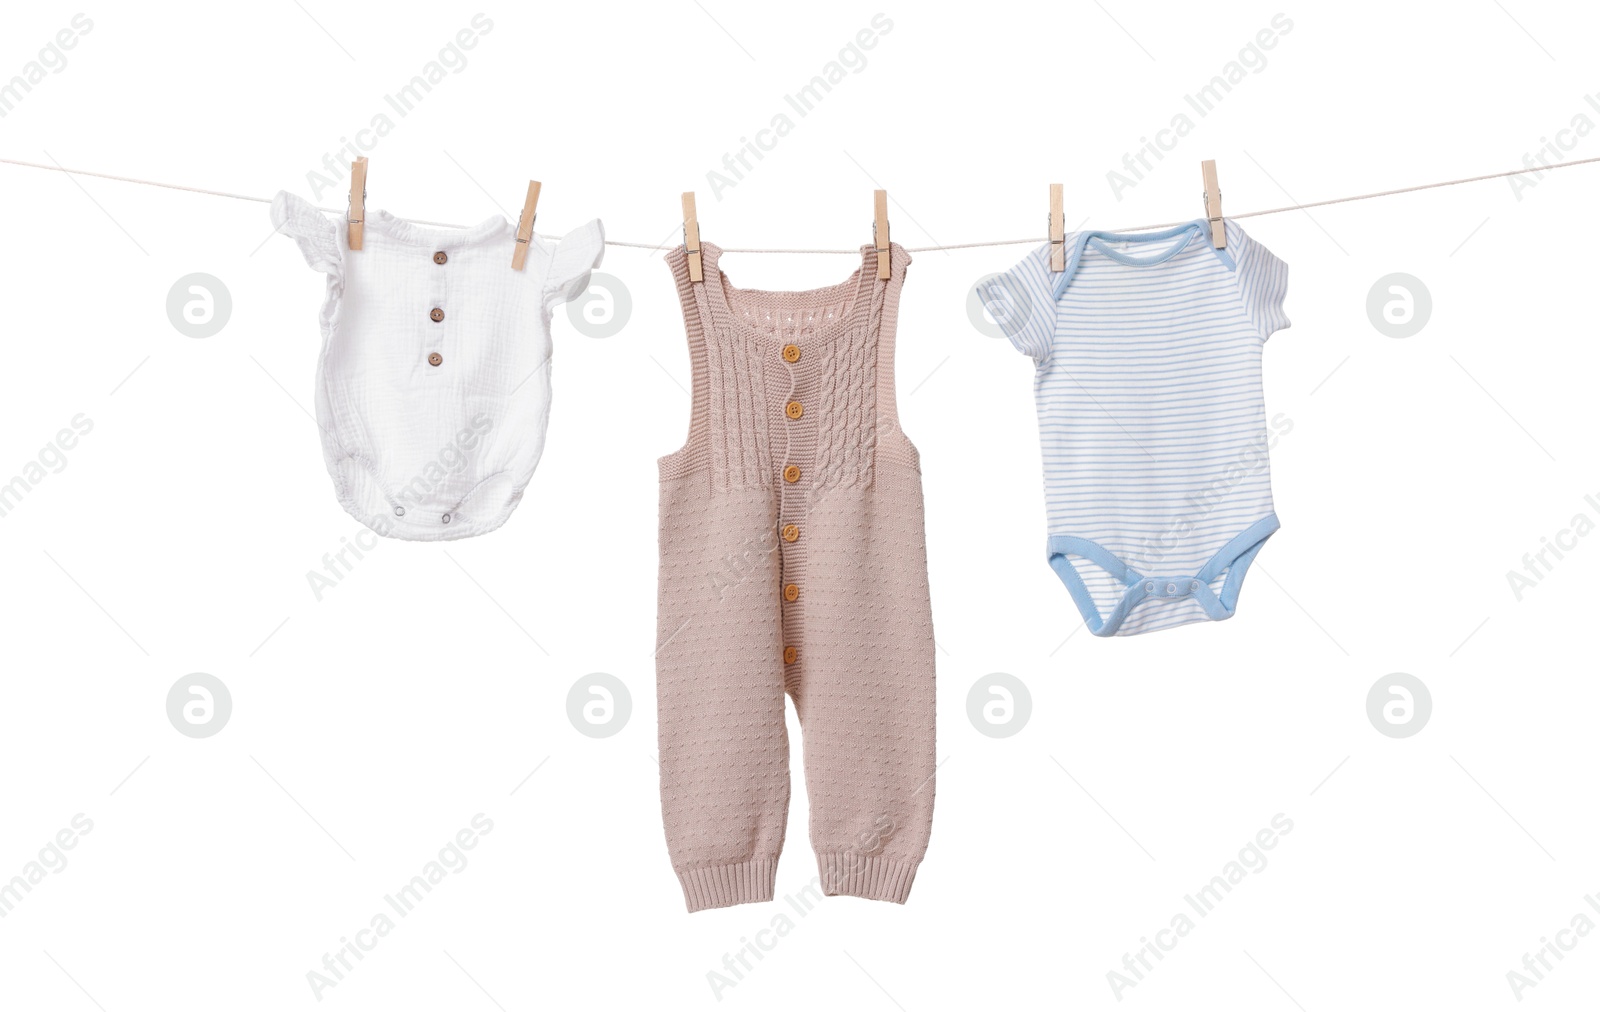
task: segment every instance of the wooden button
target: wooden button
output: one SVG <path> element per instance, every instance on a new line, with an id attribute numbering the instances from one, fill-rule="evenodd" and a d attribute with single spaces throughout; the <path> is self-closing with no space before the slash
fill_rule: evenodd
<path id="1" fill-rule="evenodd" d="M 441 322 L 444 318 L 444 313 L 442 309 L 438 308 L 433 308 L 429 314 L 430 319 L 435 322 Z"/>
<path id="2" fill-rule="evenodd" d="M 797 345 L 791 344 L 786 344 L 782 350 L 782 356 L 785 361 L 791 363 L 797 362 L 801 357 L 801 351 Z"/>
<path id="3" fill-rule="evenodd" d="M 435 352 L 428 355 L 427 360 L 430 365 L 436 367 L 442 364 L 442 357 L 439 353 Z"/>
<path id="4" fill-rule="evenodd" d="M 786 406 L 785 411 L 788 418 L 797 420 L 802 417 L 804 410 L 802 405 L 797 401 L 789 401 Z"/>
<path id="5" fill-rule="evenodd" d="M 447 254 L 443 251 L 439 251 L 433 254 L 433 261 L 437 264 L 442 265 L 446 263 L 448 259 Z"/>
<path id="6" fill-rule="evenodd" d="M 801 476 L 801 470 L 797 465 L 791 464 L 785 467 L 782 473 L 785 481 L 789 483 L 797 482 Z"/>
<path id="7" fill-rule="evenodd" d="M 792 543 L 796 541 L 800 535 L 800 531 L 797 525 L 791 524 L 787 524 L 781 530 L 781 535 L 784 541 Z"/>
<path id="8" fill-rule="evenodd" d="M 790 646 L 785 646 L 783 653 L 783 659 L 786 664 L 792 664 L 796 662 L 798 658 L 798 653 L 797 648 Z"/>
<path id="9" fill-rule="evenodd" d="M 785 600 L 789 602 L 793 602 L 797 600 L 799 596 L 799 587 L 795 584 L 787 584 L 783 589 L 783 595 Z"/>

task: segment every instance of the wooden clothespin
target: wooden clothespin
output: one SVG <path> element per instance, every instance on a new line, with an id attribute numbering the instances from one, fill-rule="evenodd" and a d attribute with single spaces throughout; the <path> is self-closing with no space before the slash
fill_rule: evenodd
<path id="1" fill-rule="evenodd" d="M 364 155 L 355 159 L 351 166 L 351 181 L 349 203 L 347 240 L 349 249 L 357 251 L 363 249 L 366 185 L 368 160 Z"/>
<path id="2" fill-rule="evenodd" d="M 1050 272 L 1059 273 L 1065 271 L 1064 225 L 1063 184 L 1053 182 L 1049 187 L 1049 195 L 1050 205 L 1048 221 L 1048 236 L 1050 247 Z"/>
<path id="3" fill-rule="evenodd" d="M 890 233 L 887 210 L 887 195 L 886 190 L 879 189 L 874 191 L 874 247 L 876 251 L 877 276 L 880 280 L 889 279 L 891 274 Z"/>
<path id="4" fill-rule="evenodd" d="M 1214 248 L 1221 249 L 1226 247 L 1225 228 L 1222 209 L 1220 187 L 1218 181 L 1215 160 L 1202 160 L 1202 170 L 1204 193 L 1205 215 L 1210 225 L 1211 239 Z"/>
<path id="5" fill-rule="evenodd" d="M 682 192 L 682 207 L 684 243 L 686 251 L 690 282 L 703 282 L 703 267 L 699 227 L 696 212 L 695 195 L 693 191 Z"/>
<path id="6" fill-rule="evenodd" d="M 523 271 L 531 243 L 536 215 L 536 206 L 540 195 L 541 185 L 540 181 L 529 181 L 524 205 L 519 219 L 512 262 L 513 269 Z"/>

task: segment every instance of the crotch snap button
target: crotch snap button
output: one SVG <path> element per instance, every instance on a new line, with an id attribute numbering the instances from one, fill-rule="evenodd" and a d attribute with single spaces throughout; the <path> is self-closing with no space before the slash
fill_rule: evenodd
<path id="1" fill-rule="evenodd" d="M 1190 582 L 1190 591 L 1196 591 L 1201 588 L 1201 583 L 1196 580 Z"/>
<path id="2" fill-rule="evenodd" d="M 429 316 L 432 321 L 437 322 L 441 322 L 444 318 L 444 311 L 440 308 L 436 307 L 430 311 Z"/>
<path id="3" fill-rule="evenodd" d="M 789 483 L 794 483 L 798 481 L 801 476 L 801 470 L 797 465 L 791 464 L 785 467 L 783 473 L 784 480 Z"/>
<path id="4" fill-rule="evenodd" d="M 397 506 L 393 509 L 396 516 L 405 516 L 405 508 L 401 506 Z"/>
<path id="5" fill-rule="evenodd" d="M 1166 589 L 1168 594 L 1176 594 L 1178 590 L 1177 583 L 1169 583 Z"/>
<path id="6" fill-rule="evenodd" d="M 804 412 L 803 407 L 800 402 L 791 400 L 787 404 L 785 410 L 787 417 L 794 420 L 801 418 Z"/>
<path id="7" fill-rule="evenodd" d="M 801 357 L 801 351 L 797 345 L 793 344 L 786 344 L 782 350 L 782 356 L 785 361 L 792 364 L 798 361 Z"/>
<path id="8" fill-rule="evenodd" d="M 448 258 L 447 254 L 443 251 L 438 251 L 433 254 L 433 262 L 439 265 L 443 265 L 447 262 Z"/>
<path id="9" fill-rule="evenodd" d="M 1144 585 L 1144 589 L 1146 593 L 1154 593 L 1155 589 L 1155 584 L 1152 582 L 1146 582 Z"/>
<path id="10" fill-rule="evenodd" d="M 452 516 L 448 513 L 444 513 L 441 518 L 441 522 L 447 524 L 451 522 Z"/>

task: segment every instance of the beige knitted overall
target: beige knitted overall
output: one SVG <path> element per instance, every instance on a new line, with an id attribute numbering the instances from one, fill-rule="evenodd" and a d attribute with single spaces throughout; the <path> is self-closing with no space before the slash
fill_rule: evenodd
<path id="1" fill-rule="evenodd" d="M 802 730 L 810 825 L 822 892 L 904 902 L 929 839 L 934 796 L 934 657 L 918 454 L 898 425 L 894 392 L 894 336 L 898 301 L 910 255 L 893 245 L 891 279 L 878 280 L 875 253 L 863 246 L 861 267 L 843 284 L 801 293 L 734 289 L 718 266 L 720 250 L 707 242 L 702 246 L 704 283 L 690 282 L 684 246 L 667 254 L 684 311 L 693 375 L 691 420 L 684 448 L 660 459 L 660 555 L 657 673 L 662 807 L 669 851 L 690 911 L 772 899 L 790 796 L 784 695 L 792 696 Z"/>

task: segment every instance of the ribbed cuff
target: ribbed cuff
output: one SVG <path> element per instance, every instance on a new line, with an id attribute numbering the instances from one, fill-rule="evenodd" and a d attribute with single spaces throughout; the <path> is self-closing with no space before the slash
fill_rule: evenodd
<path id="1" fill-rule="evenodd" d="M 818 866 L 824 894 L 829 895 L 845 895 L 904 904 L 910 891 L 918 865 L 914 862 L 892 859 L 880 855 L 867 857 L 854 851 L 818 853 Z"/>
<path id="2" fill-rule="evenodd" d="M 753 902 L 771 901 L 774 897 L 774 884 L 777 865 L 777 858 L 760 858 L 740 863 L 708 867 L 682 869 L 678 871 L 689 912 Z"/>

